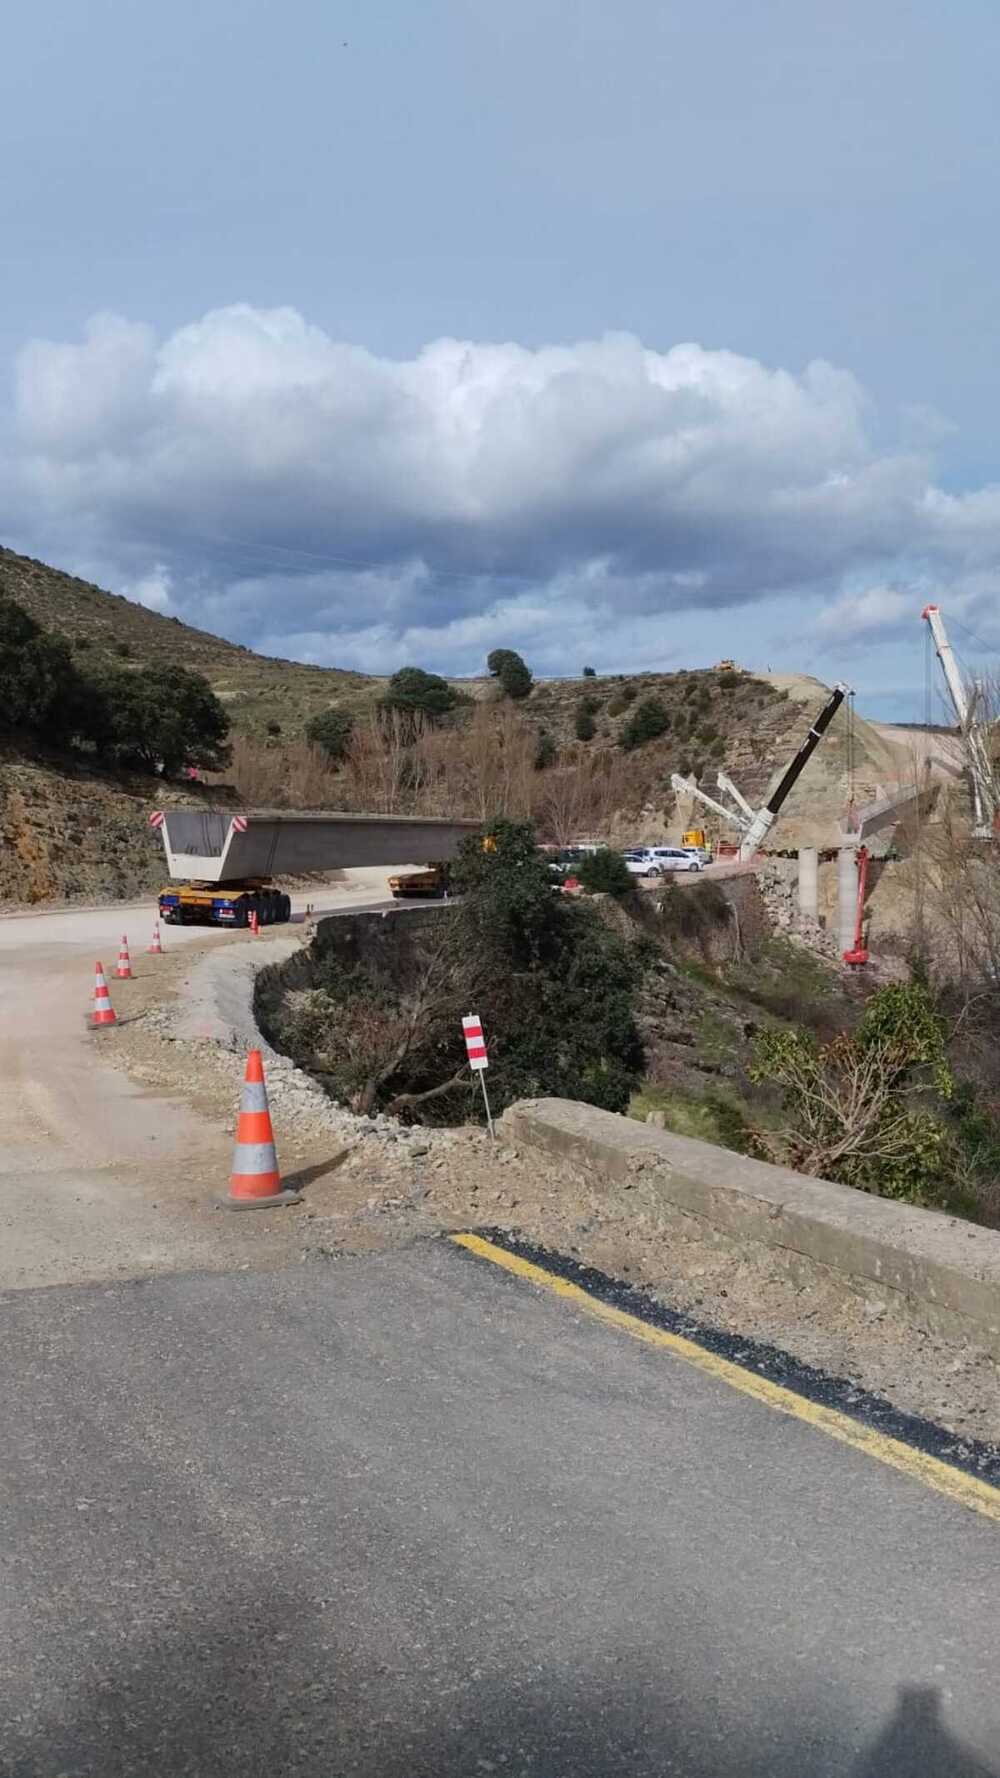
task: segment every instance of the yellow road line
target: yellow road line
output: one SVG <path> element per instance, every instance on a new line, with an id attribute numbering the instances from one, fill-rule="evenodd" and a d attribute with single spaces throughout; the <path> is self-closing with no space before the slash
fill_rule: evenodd
<path id="1" fill-rule="evenodd" d="M 1000 1489 L 980 1480 L 836 1410 L 817 1403 L 701 1347 L 685 1337 L 662 1329 L 596 1298 L 577 1285 L 473 1233 L 457 1233 L 449 1239 L 471 1253 L 567 1301 L 593 1317 L 643 1343 L 663 1349 L 736 1390 L 784 1414 L 797 1419 L 895 1469 L 965 1507 L 1000 1523 Z"/>

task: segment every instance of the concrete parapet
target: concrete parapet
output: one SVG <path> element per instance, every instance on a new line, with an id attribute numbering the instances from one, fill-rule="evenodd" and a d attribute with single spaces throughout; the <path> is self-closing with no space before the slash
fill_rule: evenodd
<path id="1" fill-rule="evenodd" d="M 1000 1234 L 932 1210 L 914 1208 L 748 1158 L 576 1102 L 548 1099 L 515 1103 L 499 1122 L 507 1139 L 565 1161 L 590 1179 L 628 1186 L 643 1185 L 645 1198 L 668 1225 L 678 1214 L 701 1221 L 708 1239 L 725 1242 L 741 1253 L 756 1245 L 798 1278 L 809 1271 L 838 1276 L 850 1290 L 933 1332 L 965 1338 L 1000 1360 Z"/>

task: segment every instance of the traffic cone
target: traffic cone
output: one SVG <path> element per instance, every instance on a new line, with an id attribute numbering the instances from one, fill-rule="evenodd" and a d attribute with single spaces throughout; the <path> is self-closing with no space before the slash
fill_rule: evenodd
<path id="1" fill-rule="evenodd" d="M 259 937 L 259 919 L 255 910 L 251 909 L 249 913 L 248 920 L 251 935 L 255 937 Z"/>
<path id="2" fill-rule="evenodd" d="M 91 1015 L 91 1027 L 101 1027 L 115 1024 L 117 1020 L 110 998 L 102 963 L 96 962 L 95 976 L 94 1003 Z"/>
<path id="3" fill-rule="evenodd" d="M 158 955 L 163 955 L 163 949 L 161 944 L 159 920 L 154 922 L 152 943 L 147 948 L 147 954 Z"/>
<path id="4" fill-rule="evenodd" d="M 233 1209 L 273 1206 L 298 1201 L 299 1193 L 282 1189 L 260 1050 L 254 1049 L 248 1055 L 237 1127 L 229 1196 L 226 1202 Z"/>
<path id="5" fill-rule="evenodd" d="M 128 946 L 127 935 L 122 935 L 115 974 L 118 979 L 133 979 L 132 974 Z"/>

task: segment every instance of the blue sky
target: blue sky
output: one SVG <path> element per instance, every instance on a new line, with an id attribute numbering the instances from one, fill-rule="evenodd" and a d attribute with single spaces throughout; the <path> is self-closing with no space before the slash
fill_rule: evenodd
<path id="1" fill-rule="evenodd" d="M 980 1 L 847 0 L 834 10 L 791 1 L 513 0 L 284 0 L 180 0 L 156 13 L 129 0 L 42 0 L 7 20 L 1 84 L 0 537 L 254 647 L 379 671 L 413 660 L 450 671 L 475 670 L 495 643 L 519 646 L 540 672 L 694 665 L 721 656 L 853 680 L 863 709 L 906 718 L 923 714 L 922 603 L 938 598 L 973 666 L 1000 650 L 1000 357 L 994 347 L 1000 303 L 1000 109 L 996 104 L 1000 12 Z"/>

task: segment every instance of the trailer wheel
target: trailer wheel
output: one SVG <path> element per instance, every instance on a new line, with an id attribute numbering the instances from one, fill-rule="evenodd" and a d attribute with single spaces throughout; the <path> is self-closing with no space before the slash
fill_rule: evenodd
<path id="1" fill-rule="evenodd" d="M 249 911 L 245 898 L 240 898 L 235 905 L 234 916 L 234 923 L 236 927 L 245 929 L 248 925 Z"/>
<path id="2" fill-rule="evenodd" d="M 278 918 L 281 923 L 287 923 L 291 920 L 292 912 L 291 896 L 283 893 L 280 897 L 280 906 Z"/>

